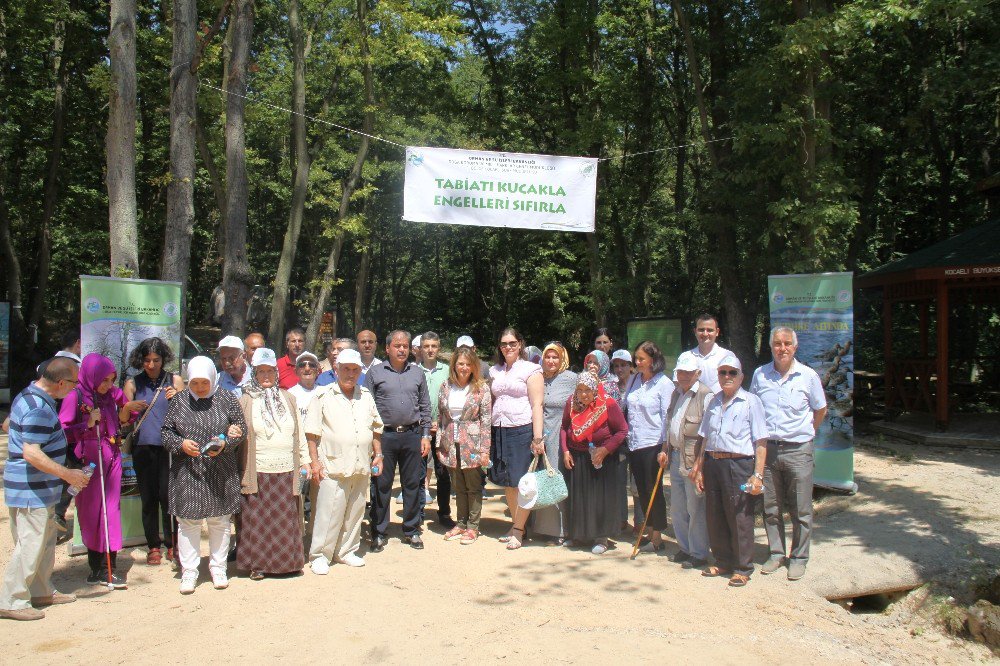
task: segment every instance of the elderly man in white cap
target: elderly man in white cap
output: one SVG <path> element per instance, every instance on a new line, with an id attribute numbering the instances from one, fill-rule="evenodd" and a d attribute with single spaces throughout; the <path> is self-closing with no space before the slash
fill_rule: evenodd
<path id="1" fill-rule="evenodd" d="M 305 350 L 295 358 L 295 371 L 299 382 L 287 390 L 295 397 L 301 415 L 305 418 L 309 405 L 313 398 L 327 389 L 317 384 L 317 379 L 319 375 L 319 358 L 311 352 Z"/>
<path id="2" fill-rule="evenodd" d="M 717 563 L 703 571 L 703 576 L 727 576 L 731 587 L 745 587 L 754 569 L 752 560 L 754 543 L 753 495 L 761 495 L 768 436 L 764 408 L 759 398 L 740 387 L 743 377 L 741 362 L 730 352 L 720 360 L 717 370 L 721 390 L 710 401 L 700 426 L 694 466 L 690 477 L 699 489 L 705 492 L 706 514 L 710 546 Z"/>
<path id="3" fill-rule="evenodd" d="M 315 515 L 309 557 L 311 570 L 318 575 L 326 575 L 333 561 L 355 567 L 363 566 L 365 562 L 357 553 L 360 543 L 366 491 L 370 475 L 381 476 L 383 465 L 381 442 L 383 424 L 370 391 L 356 383 L 362 372 L 362 359 L 356 350 L 346 349 L 339 354 L 336 367 L 337 382 L 310 403 L 304 427 L 309 446 L 313 481 L 319 485 L 314 506 Z"/>
<path id="4" fill-rule="evenodd" d="M 662 451 L 658 457 L 661 467 L 669 467 L 671 483 L 670 505 L 672 522 L 679 550 L 671 559 L 687 568 L 701 568 L 708 564 L 708 534 L 705 511 L 705 496 L 689 476 L 695 465 L 695 455 L 703 416 L 713 396 L 708 387 L 699 381 L 701 370 L 697 359 L 688 351 L 678 357 L 674 372 L 675 389 L 671 401 L 662 439 Z"/>
<path id="5" fill-rule="evenodd" d="M 218 342 L 218 352 L 222 371 L 219 376 L 219 386 L 235 394 L 237 398 L 241 397 L 244 386 L 249 383 L 251 374 L 248 370 L 247 357 L 245 351 L 244 341 L 235 335 L 227 335 Z"/>

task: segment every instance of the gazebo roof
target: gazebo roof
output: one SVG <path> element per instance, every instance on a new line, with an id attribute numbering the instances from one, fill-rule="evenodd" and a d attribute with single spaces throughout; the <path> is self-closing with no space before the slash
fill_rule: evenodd
<path id="1" fill-rule="evenodd" d="M 995 279 L 1000 273 L 1000 220 L 993 220 L 945 240 L 912 253 L 860 276 L 855 281 L 855 287 L 868 288 L 909 281 L 983 277 Z"/>

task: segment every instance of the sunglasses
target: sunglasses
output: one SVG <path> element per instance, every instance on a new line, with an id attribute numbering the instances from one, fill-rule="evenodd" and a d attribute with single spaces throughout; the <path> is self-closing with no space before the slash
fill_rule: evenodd
<path id="1" fill-rule="evenodd" d="M 299 363 L 298 363 L 296 367 L 309 367 L 318 368 L 319 364 L 315 362 L 311 361 L 307 361 Z"/>
<path id="2" fill-rule="evenodd" d="M 730 376 L 734 377 L 739 375 L 739 370 L 718 370 L 718 376 Z"/>
<path id="3" fill-rule="evenodd" d="M 501 342 L 499 343 L 499 347 L 504 348 L 513 348 L 519 345 L 519 342 L 515 341 L 511 342 Z"/>

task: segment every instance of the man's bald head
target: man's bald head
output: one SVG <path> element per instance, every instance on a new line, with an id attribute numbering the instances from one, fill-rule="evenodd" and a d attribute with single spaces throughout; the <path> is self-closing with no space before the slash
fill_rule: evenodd
<path id="1" fill-rule="evenodd" d="M 41 388 L 54 398 L 62 399 L 77 386 L 79 367 L 75 361 L 66 357 L 54 357 L 43 364 L 41 378 L 38 383 Z"/>

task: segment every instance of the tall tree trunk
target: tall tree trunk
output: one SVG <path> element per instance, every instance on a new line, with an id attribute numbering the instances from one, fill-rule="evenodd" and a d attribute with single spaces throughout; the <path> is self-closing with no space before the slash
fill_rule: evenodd
<path id="1" fill-rule="evenodd" d="M 292 47 L 293 73 L 292 90 L 292 114 L 291 129 L 294 160 L 292 196 L 288 222 L 274 282 L 268 339 L 276 349 L 283 339 L 289 291 L 289 284 L 302 225 L 311 161 L 308 151 L 305 116 L 305 38 L 302 26 L 300 0 L 289 0 L 289 25 Z"/>
<path id="2" fill-rule="evenodd" d="M 361 50 L 365 96 L 365 110 L 363 122 L 363 131 L 353 167 L 343 185 L 342 196 L 338 213 L 338 230 L 328 258 L 319 292 L 313 304 L 313 308 L 306 334 L 306 349 L 315 348 L 322 317 L 333 288 L 338 264 L 344 241 L 344 231 L 340 228 L 348 214 L 351 197 L 361 181 L 362 169 L 368 154 L 370 140 L 368 136 L 372 133 L 374 125 L 374 97 L 372 67 L 367 44 L 368 26 L 366 0 L 357 0 L 357 15 L 361 30 Z"/>
<path id="3" fill-rule="evenodd" d="M 0 165 L 0 256 L 6 269 L 5 273 L 7 289 L 7 297 L 11 305 L 11 318 L 10 323 L 11 343 L 17 358 L 29 358 L 24 351 L 28 340 L 26 324 L 22 310 L 21 273 L 20 264 L 12 239 L 5 187 L 6 179 L 5 169 Z"/>
<path id="4" fill-rule="evenodd" d="M 195 123 L 195 129 L 196 143 L 200 157 L 205 168 L 209 172 L 209 177 L 219 213 L 219 223 L 217 227 L 217 251 L 221 254 L 224 248 L 225 238 L 224 234 L 226 215 L 226 193 L 225 184 L 212 154 L 207 135 L 203 125 L 198 117 L 196 108 Z"/>
<path id="5" fill-rule="evenodd" d="M 194 186 L 195 169 L 196 95 L 197 82 L 190 68 L 195 52 L 197 21 L 196 0 L 173 0 L 173 35 L 172 66 L 169 78 L 170 90 L 170 168 L 171 176 L 167 189 L 167 213 L 160 279 L 182 282 L 182 295 L 187 293 L 186 287 L 190 270 L 191 244 L 194 222 Z"/>
<path id="6" fill-rule="evenodd" d="M 252 283 L 252 277 L 248 261 L 246 240 L 247 232 L 248 188 L 246 166 L 244 114 L 247 69 L 253 28 L 254 13 L 252 0 L 235 0 L 233 21 L 230 28 L 232 51 L 227 89 L 237 93 L 226 97 L 226 179 L 227 189 L 226 234 L 223 271 L 223 287 L 226 304 L 223 320 L 224 334 L 242 336 L 246 333 L 246 308 Z"/>
<path id="7" fill-rule="evenodd" d="M 66 113 L 65 92 L 67 81 L 67 71 L 63 58 L 65 43 L 65 19 L 61 16 L 56 19 L 54 27 L 52 62 L 54 82 L 53 132 L 44 189 L 42 217 L 38 230 L 38 241 L 36 253 L 37 269 L 35 276 L 35 290 L 27 324 L 29 329 L 37 330 L 42 320 L 45 309 L 51 259 L 51 228 L 59 190 L 58 179 L 65 133 L 65 117 Z M 34 349 L 34 335 L 26 340 L 25 352 L 30 357 Z"/>
<path id="8" fill-rule="evenodd" d="M 136 0 L 110 0 L 110 28 L 109 39 L 111 82 L 108 125 L 106 140 L 107 168 L 107 185 L 109 201 L 110 263 L 112 275 L 137 276 L 139 271 L 137 232 L 135 176 L 136 88 L 135 47 L 136 23 Z"/>
<path id="9" fill-rule="evenodd" d="M 356 277 L 356 285 L 353 318 L 353 324 L 356 333 L 367 327 L 364 315 L 367 289 L 372 259 L 370 245 L 370 241 L 365 244 L 360 261 L 360 263 Z"/>

